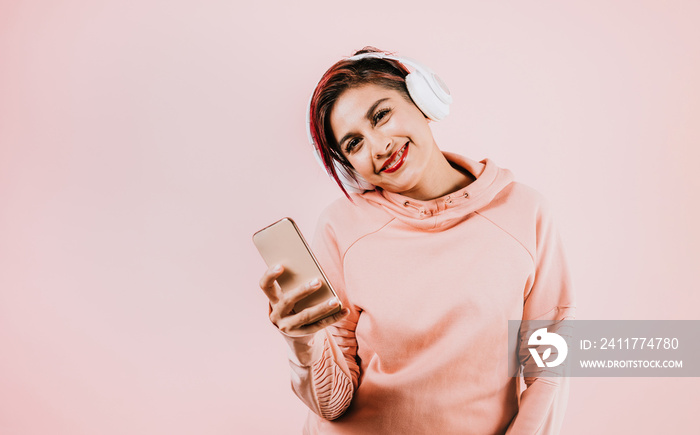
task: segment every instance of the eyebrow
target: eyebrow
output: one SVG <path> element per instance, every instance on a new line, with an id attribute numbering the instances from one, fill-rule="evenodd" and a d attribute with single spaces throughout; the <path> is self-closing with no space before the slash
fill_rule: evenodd
<path id="1" fill-rule="evenodd" d="M 378 100 L 368 109 L 365 115 L 366 118 L 371 121 L 373 112 L 374 112 L 377 107 L 378 106 L 390 98 L 386 97 Z M 338 144 L 341 148 L 343 143 L 354 135 L 354 133 L 347 133 L 338 143 Z"/>

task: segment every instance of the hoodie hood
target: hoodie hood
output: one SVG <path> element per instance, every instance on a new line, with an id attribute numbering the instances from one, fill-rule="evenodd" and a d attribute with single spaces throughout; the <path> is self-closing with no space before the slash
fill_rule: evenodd
<path id="1" fill-rule="evenodd" d="M 404 223 L 422 230 L 441 230 L 449 228 L 466 219 L 468 215 L 485 207 L 507 186 L 514 180 L 511 171 L 498 167 L 493 161 L 486 159 L 480 162 L 449 152 L 442 152 L 448 161 L 466 170 L 475 177 L 475 181 L 461 189 L 441 197 L 425 201 L 409 198 L 400 194 L 378 189 L 364 193 L 360 196 L 369 202 L 380 206 Z"/>

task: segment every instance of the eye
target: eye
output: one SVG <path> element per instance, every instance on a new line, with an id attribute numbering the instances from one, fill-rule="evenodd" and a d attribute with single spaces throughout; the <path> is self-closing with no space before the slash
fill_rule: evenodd
<path id="1" fill-rule="evenodd" d="M 376 125 L 377 124 L 389 114 L 391 110 L 389 109 L 381 109 L 375 113 L 372 119 L 374 125 Z"/>
<path id="2" fill-rule="evenodd" d="M 359 138 L 353 138 L 346 142 L 345 151 L 349 155 L 360 143 L 361 142 Z"/>

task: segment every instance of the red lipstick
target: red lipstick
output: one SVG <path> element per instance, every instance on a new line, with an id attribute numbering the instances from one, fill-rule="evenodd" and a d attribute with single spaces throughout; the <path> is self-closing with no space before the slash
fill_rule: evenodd
<path id="1" fill-rule="evenodd" d="M 398 170 L 403 164 L 406 158 L 408 151 L 408 142 L 404 146 L 391 155 L 389 159 L 385 163 L 379 172 L 392 173 Z"/>

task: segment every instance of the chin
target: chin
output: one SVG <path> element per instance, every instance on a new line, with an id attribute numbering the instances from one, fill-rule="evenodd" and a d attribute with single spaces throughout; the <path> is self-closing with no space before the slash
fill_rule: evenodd
<path id="1" fill-rule="evenodd" d="M 405 192 L 409 192 L 414 190 L 416 186 L 414 185 L 416 184 L 406 184 L 402 185 L 396 185 L 381 187 L 385 190 L 395 193 L 402 194 Z"/>

